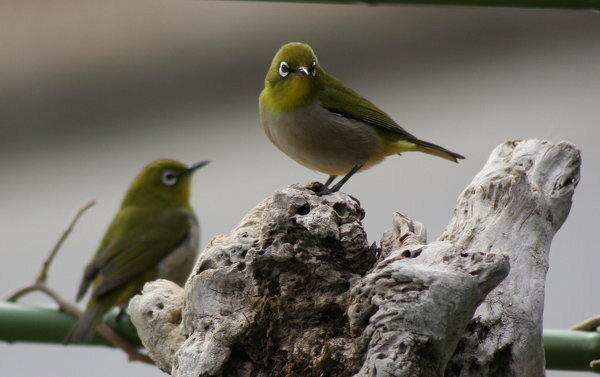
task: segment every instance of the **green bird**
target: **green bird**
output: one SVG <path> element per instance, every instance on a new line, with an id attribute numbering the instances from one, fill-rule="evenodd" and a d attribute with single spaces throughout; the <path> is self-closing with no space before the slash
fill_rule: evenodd
<path id="1" fill-rule="evenodd" d="M 198 169 L 206 165 L 208 160 L 188 166 L 175 160 L 159 159 L 146 166 L 132 182 L 122 202 L 119 210 L 109 226 L 93 258 L 86 267 L 77 295 L 77 301 L 81 300 L 90 286 L 92 286 L 91 296 L 84 312 L 65 338 L 64 343 L 89 343 L 94 335 L 96 327 L 106 312 L 116 306 L 126 305 L 132 296 L 140 292 L 145 283 L 160 278 L 168 279 L 182 285 L 191 271 L 197 255 L 199 239 L 199 229 L 198 222 L 189 202 L 192 174 Z"/>
<path id="2" fill-rule="evenodd" d="M 391 155 L 409 151 L 419 151 L 447 159 L 454 162 L 465 157 L 439 146 L 419 139 L 405 130 L 381 110 L 337 79 L 324 71 L 311 47 L 303 43 L 288 43 L 280 48 L 273 60 L 265 78 L 265 86 L 259 97 L 260 117 L 265 133 L 274 145 L 297 162 L 309 168 L 330 175 L 320 195 L 338 191 L 347 180 L 355 173 L 369 168 Z M 330 189 L 329 186 L 338 175 L 344 177 Z"/>

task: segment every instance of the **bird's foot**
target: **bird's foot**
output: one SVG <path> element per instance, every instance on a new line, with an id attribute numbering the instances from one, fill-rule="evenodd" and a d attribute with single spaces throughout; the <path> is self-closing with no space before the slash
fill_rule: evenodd
<path id="1" fill-rule="evenodd" d="M 361 207 L 361 204 L 359 200 L 355 197 L 351 195 L 347 195 L 356 202 L 359 207 Z"/>
<path id="2" fill-rule="evenodd" d="M 337 189 L 335 186 L 331 188 L 327 187 L 325 184 L 318 182 L 312 182 L 305 186 L 305 187 L 310 190 L 314 192 L 317 196 L 322 196 L 337 192 L 339 191 L 339 186 Z"/>
<path id="3" fill-rule="evenodd" d="M 322 183 L 318 182 L 312 182 L 304 186 L 308 189 L 314 192 L 316 195 L 321 196 L 327 195 L 338 191 L 340 189 L 335 187 L 329 188 Z"/>
<path id="4" fill-rule="evenodd" d="M 323 196 L 331 194 L 339 191 L 339 187 L 334 186 L 334 187 L 329 188 L 327 187 L 323 184 L 319 182 L 312 182 L 305 186 L 305 187 L 310 190 L 314 192 L 317 196 Z M 361 206 L 361 204 L 359 200 L 353 196 L 352 195 L 348 195 L 352 199 L 360 206 Z"/>
<path id="5" fill-rule="evenodd" d="M 311 182 L 306 185 L 305 188 L 312 191 L 317 194 L 326 188 L 325 187 L 321 182 L 313 181 L 315 182 Z"/>
<path id="6" fill-rule="evenodd" d="M 340 189 L 330 188 L 328 188 L 324 186 L 321 186 L 323 187 L 319 190 L 314 192 L 319 196 L 322 196 L 331 194 L 336 192 Z"/>

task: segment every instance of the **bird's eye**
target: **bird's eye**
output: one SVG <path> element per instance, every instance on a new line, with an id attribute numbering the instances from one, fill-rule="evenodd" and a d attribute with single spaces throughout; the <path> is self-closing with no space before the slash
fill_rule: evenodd
<path id="1" fill-rule="evenodd" d="M 177 183 L 178 177 L 178 176 L 174 171 L 170 170 L 164 170 L 162 174 L 162 181 L 165 185 L 170 186 L 172 186 Z"/>
<path id="2" fill-rule="evenodd" d="M 316 77 L 316 63 L 314 60 L 311 67 L 309 70 L 309 74 L 314 77 L 315 75 Z"/>
<path id="3" fill-rule="evenodd" d="M 288 75 L 290 68 L 289 70 L 289 65 L 284 61 L 283 60 L 280 64 L 279 69 L 279 73 L 281 77 L 285 77 Z"/>

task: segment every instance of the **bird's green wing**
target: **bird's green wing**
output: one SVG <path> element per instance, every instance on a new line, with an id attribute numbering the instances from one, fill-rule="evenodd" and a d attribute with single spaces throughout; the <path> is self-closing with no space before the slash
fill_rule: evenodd
<path id="1" fill-rule="evenodd" d="M 395 142 L 400 140 L 409 142 L 415 146 L 416 150 L 441 157 L 457 163 L 457 159 L 462 159 L 465 157 L 438 145 L 418 139 L 400 126 L 385 113 L 379 109 L 369 101 L 358 94 L 333 77 L 327 75 L 320 97 L 321 105 L 326 109 L 341 116 L 363 122 L 375 128 L 383 138 Z"/>
<path id="2" fill-rule="evenodd" d="M 91 273 L 98 278 L 92 294 L 97 297 L 128 281 L 137 275 L 155 266 L 165 257 L 186 241 L 190 234 L 192 223 L 195 219 L 191 211 L 182 208 L 157 212 L 151 212 L 143 208 L 135 207 L 126 209 L 121 209 L 111 224 L 98 252 L 86 270 L 86 276 Z"/>
<path id="3" fill-rule="evenodd" d="M 386 114 L 369 101 L 361 96 L 332 76 L 328 76 L 320 97 L 321 104 L 326 109 L 332 112 L 351 119 L 361 121 L 375 127 L 381 131 L 386 131 L 398 135 L 407 140 L 419 140 L 412 135 L 400 126 Z"/>

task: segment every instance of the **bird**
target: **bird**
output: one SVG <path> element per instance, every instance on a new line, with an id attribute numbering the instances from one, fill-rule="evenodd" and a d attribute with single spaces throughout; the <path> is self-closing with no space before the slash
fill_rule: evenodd
<path id="1" fill-rule="evenodd" d="M 318 195 L 324 195 L 339 191 L 352 175 L 376 165 L 388 156 L 410 151 L 419 151 L 455 162 L 465 157 L 442 147 L 417 138 L 403 128 L 384 112 L 322 68 L 313 50 L 307 43 L 293 42 L 282 46 L 275 55 L 265 77 L 263 89 L 259 97 L 259 114 L 265 134 L 275 146 L 301 165 L 329 175 Z M 339 176 L 343 176 L 332 188 L 328 186 Z"/>
<path id="2" fill-rule="evenodd" d="M 86 267 L 77 294 L 77 301 L 82 300 L 91 285 L 91 294 L 83 314 L 72 327 L 64 340 L 63 344 L 78 343 L 88 343 L 92 340 L 95 330 L 105 313 L 114 307 L 126 305 L 131 297 L 140 292 L 145 283 L 160 278 L 170 280 L 182 285 L 190 273 L 198 253 L 199 233 L 198 221 L 189 201 L 192 175 L 198 169 L 206 165 L 210 161 L 204 161 L 189 165 L 170 159 L 158 159 L 145 166 L 130 185 L 121 203 L 120 208 L 112 220 L 93 257 Z"/>

